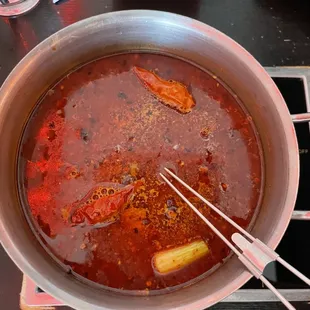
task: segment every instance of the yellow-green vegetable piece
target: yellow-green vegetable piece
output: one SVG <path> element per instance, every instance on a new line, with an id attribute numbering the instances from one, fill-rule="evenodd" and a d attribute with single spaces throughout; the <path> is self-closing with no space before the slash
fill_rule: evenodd
<path id="1" fill-rule="evenodd" d="M 208 254 L 209 250 L 208 245 L 202 240 L 197 240 L 188 244 L 174 248 L 169 249 L 158 252 L 154 255 L 153 260 L 153 265 L 157 272 L 164 274 L 167 273 L 178 270 L 190 264 L 196 260 Z"/>

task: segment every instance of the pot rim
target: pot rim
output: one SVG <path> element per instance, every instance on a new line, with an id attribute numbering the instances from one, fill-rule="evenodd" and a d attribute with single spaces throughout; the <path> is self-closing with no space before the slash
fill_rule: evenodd
<path id="1" fill-rule="evenodd" d="M 261 65 L 255 60 L 253 56 L 237 43 L 226 35 L 212 27 L 191 18 L 171 13 L 158 11 L 144 10 L 129 10 L 106 13 L 88 18 L 73 24 L 60 30 L 43 41 L 34 48 L 22 59 L 8 76 L 0 90 L 0 116 L 4 110 L 7 101 L 8 95 L 18 76 L 24 72 L 32 61 L 36 61 L 40 54 L 44 54 L 50 47 L 52 42 L 62 40 L 80 28 L 95 27 L 97 23 L 101 25 L 113 23 L 113 21 L 122 18 L 155 18 L 161 20 L 177 19 L 177 21 L 214 40 L 220 40 L 222 45 L 227 47 L 233 53 L 237 56 L 242 63 L 249 68 L 264 85 L 267 92 L 272 99 L 281 118 L 287 141 L 287 143 L 290 147 L 288 151 L 289 172 L 291 172 L 287 189 L 287 195 L 285 204 L 291 206 L 289 216 L 278 224 L 276 228 L 277 233 L 270 238 L 268 244 L 273 250 L 278 245 L 290 221 L 297 195 L 299 178 L 299 160 L 297 139 L 294 127 L 288 109 L 280 92 L 275 84 L 269 75 Z M 42 289 L 64 302 L 71 301 L 70 305 L 74 306 L 78 308 L 82 306 L 86 308 L 92 305 L 84 301 L 68 292 L 63 291 L 58 288 L 54 281 L 45 278 L 38 272 L 34 269 L 29 261 L 25 259 L 19 249 L 14 245 L 5 229 L 5 225 L 3 219 L 0 220 L 0 240 L 5 250 L 18 267 L 26 274 L 32 278 Z M 234 281 L 219 291 L 214 304 L 227 296 L 227 286 L 232 293 L 239 288 L 253 276 L 248 271 L 244 270 Z M 177 308 L 181 309 L 199 309 L 203 307 L 211 305 L 207 297 L 191 303 Z"/>

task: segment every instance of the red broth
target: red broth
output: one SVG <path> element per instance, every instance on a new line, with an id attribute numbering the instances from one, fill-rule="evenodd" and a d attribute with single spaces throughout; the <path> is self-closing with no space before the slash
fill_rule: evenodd
<path id="1" fill-rule="evenodd" d="M 51 253 L 70 268 L 73 272 L 97 283 L 114 288 L 128 290 L 156 290 L 188 283 L 221 264 L 231 251 L 162 180 L 158 174 L 165 166 L 171 169 L 185 181 L 243 227 L 248 227 L 258 207 L 262 180 L 262 162 L 258 138 L 253 128 L 252 119 L 243 109 L 235 96 L 217 78 L 184 61 L 166 56 L 144 53 L 133 53 L 104 58 L 85 65 L 65 77 L 46 94 L 30 118 L 25 130 L 20 153 L 20 189 L 33 223 L 38 229 L 40 238 Z M 191 112 L 183 114 L 160 102 L 139 79 L 134 70 L 135 66 L 155 72 L 161 79 L 177 81 L 185 85 L 195 102 Z M 204 239 L 210 250 L 208 254 L 179 270 L 163 275 L 153 269 L 152 259 L 157 252 L 189 243 L 197 239 Z M 186 195 L 208 219 L 228 237 L 234 232 L 233 228 L 188 192 L 184 191 Z"/>

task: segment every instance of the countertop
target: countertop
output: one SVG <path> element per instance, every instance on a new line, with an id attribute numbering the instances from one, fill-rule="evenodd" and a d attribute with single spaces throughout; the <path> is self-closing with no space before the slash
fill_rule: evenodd
<path id="1" fill-rule="evenodd" d="M 74 0 L 60 1 L 58 5 L 53 4 L 51 0 L 41 0 L 40 4 L 31 12 L 23 16 L 14 19 L 0 18 L 0 86 L 21 58 L 40 42 L 60 29 L 82 19 L 99 14 L 118 10 L 139 9 L 152 9 L 172 12 L 192 17 L 208 24 L 220 30 L 238 42 L 245 48 L 264 66 L 310 66 L 310 1 L 294 0 L 281 1 L 275 0 L 161 0 L 154 1 L 138 0 Z M 19 309 L 19 295 L 21 287 L 22 275 L 0 246 L 0 300 L 1 308 L 8 310 Z M 275 308 L 271 309 L 284 309 L 280 306 Z"/>

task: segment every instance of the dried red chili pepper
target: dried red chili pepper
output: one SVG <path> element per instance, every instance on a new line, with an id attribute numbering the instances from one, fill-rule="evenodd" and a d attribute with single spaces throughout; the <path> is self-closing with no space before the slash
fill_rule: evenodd
<path id="1" fill-rule="evenodd" d="M 107 187 L 99 186 L 93 189 L 78 203 L 77 208 L 73 213 L 71 217 L 71 224 L 74 226 L 85 222 L 85 219 L 89 225 L 99 224 L 97 223 L 103 224 L 113 222 L 115 218 L 126 204 L 130 198 L 136 188 L 142 184 L 141 179 L 133 184 L 128 185 L 120 189 L 116 183 L 117 186 L 112 186 Z"/>
<path id="2" fill-rule="evenodd" d="M 162 102 L 166 105 L 180 112 L 185 114 L 191 112 L 193 107 L 195 106 L 195 102 L 192 96 L 187 89 L 186 86 L 179 82 L 172 80 L 167 81 L 161 78 L 153 72 L 135 66 L 133 69 L 135 73 L 146 88 L 150 91 Z"/>

